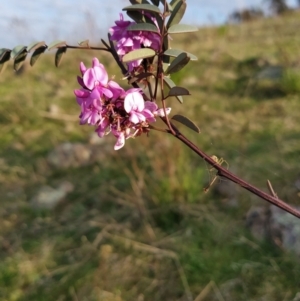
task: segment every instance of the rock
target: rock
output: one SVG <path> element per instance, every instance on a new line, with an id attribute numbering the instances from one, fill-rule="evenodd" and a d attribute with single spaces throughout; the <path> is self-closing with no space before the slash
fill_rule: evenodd
<path id="1" fill-rule="evenodd" d="M 298 292 L 292 301 L 300 301 L 300 292 Z"/>
<path id="2" fill-rule="evenodd" d="M 246 216 L 246 224 L 249 229 L 254 237 L 258 240 L 262 240 L 266 239 L 270 240 L 282 249 L 287 251 L 291 251 L 300 256 L 300 220 L 292 215 L 275 206 L 270 206 L 269 208 L 261 207 L 254 207 L 249 210 Z"/>
<path id="3" fill-rule="evenodd" d="M 79 143 L 73 143 L 67 142 L 57 146 L 53 151 L 51 151 L 47 158 L 48 163 L 54 167 L 66 169 L 71 167 L 75 167 L 84 166 L 90 163 L 90 160 L 92 155 L 92 151 L 90 147 L 86 145 Z"/>
<path id="4" fill-rule="evenodd" d="M 95 141 L 96 137 L 94 135 L 89 142 L 89 144 L 67 142 L 59 145 L 52 150 L 49 154 L 47 158 L 47 163 L 52 167 L 59 169 L 63 169 L 74 168 L 91 165 L 96 162 L 100 162 L 103 164 L 107 163 L 107 157 L 112 151 L 113 147 L 110 142 L 106 143 L 105 139 L 100 139 L 97 135 L 97 139 L 101 141 L 100 143 Z M 100 148 L 99 144 L 102 144 Z"/>
<path id="5" fill-rule="evenodd" d="M 73 191 L 74 187 L 72 183 L 65 181 L 58 186 L 58 188 L 53 188 L 49 186 L 45 185 L 39 188 L 35 195 L 30 201 L 32 208 L 37 209 L 52 209 L 62 202 L 67 195 L 69 193 Z"/>
<path id="6" fill-rule="evenodd" d="M 296 217 L 286 212 L 275 206 L 271 206 L 270 210 L 271 214 L 269 222 L 269 229 L 270 235 L 273 241 L 279 246 L 285 250 L 293 251 L 300 256 L 300 220 Z"/>

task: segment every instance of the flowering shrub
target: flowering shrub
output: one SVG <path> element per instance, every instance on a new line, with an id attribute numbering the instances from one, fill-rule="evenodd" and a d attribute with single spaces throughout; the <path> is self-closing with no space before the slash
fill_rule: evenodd
<path id="1" fill-rule="evenodd" d="M 78 82 L 81 88 L 74 91 L 78 103 L 81 109 L 80 116 L 80 124 L 95 125 L 97 133 L 101 138 L 110 133 L 116 137 L 115 150 L 122 148 L 126 139 L 136 137 L 151 130 L 160 131 L 174 136 L 207 162 L 216 170 L 216 177 L 223 177 L 239 185 L 252 193 L 294 215 L 300 218 L 300 212 L 279 199 L 268 181 L 270 194 L 255 187 L 231 173 L 228 168 L 221 166 L 226 160 L 213 156 L 209 156 L 183 135 L 174 123 L 176 121 L 199 133 L 199 128 L 187 117 L 177 114 L 169 117 L 171 108 L 167 106 L 168 97 L 175 97 L 180 103 L 184 102 L 182 96 L 189 95 L 189 91 L 183 87 L 176 86 L 171 78 L 172 74 L 178 72 L 191 61 L 198 59 L 192 54 L 179 49 L 170 48 L 170 37 L 175 34 L 192 32 L 198 29 L 193 26 L 179 24 L 186 10 L 186 0 L 173 0 L 169 2 L 165 0 L 151 0 L 151 2 L 138 0 L 130 0 L 132 5 L 122 8 L 133 21 L 125 21 L 122 13 L 120 19 L 109 29 L 108 43 L 102 39 L 103 47 L 90 47 L 88 40 L 80 42 L 78 46 L 72 46 L 63 41 L 56 41 L 47 46 L 44 42 L 34 43 L 28 46 L 20 45 L 11 50 L 6 48 L 0 49 L 0 71 L 10 58 L 14 60 L 14 67 L 17 71 L 25 60 L 28 53 L 33 52 L 29 63 L 33 66 L 41 54 L 47 49 L 57 48 L 55 59 L 56 67 L 60 64 L 62 58 L 68 48 L 101 50 L 111 53 L 131 87 L 125 90 L 116 82 L 109 78 L 104 66 L 94 57 L 91 68 L 87 68 L 82 62 L 80 66 L 81 77 L 78 77 Z M 158 117 L 165 123 L 165 128 L 157 128 L 153 124 Z"/>

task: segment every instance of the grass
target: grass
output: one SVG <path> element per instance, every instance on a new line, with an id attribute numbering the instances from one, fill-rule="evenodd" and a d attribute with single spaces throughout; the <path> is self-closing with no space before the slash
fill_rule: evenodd
<path id="1" fill-rule="evenodd" d="M 88 144 L 92 128 L 78 126 L 76 119 L 78 111 L 72 91 L 77 85 L 78 64 L 81 60 L 88 64 L 96 54 L 107 65 L 110 73 L 121 79 L 121 75 L 106 54 L 70 51 L 58 70 L 53 65 L 53 56 L 44 55 L 34 68 L 26 68 L 22 74 L 14 74 L 9 67 L 0 77 L 0 121 L 1 125 L 0 154 L 0 300 L 6 301 L 51 300 L 185 300 L 190 290 L 195 300 L 292 300 L 299 291 L 300 261 L 292 252 L 284 252 L 268 241 L 256 241 L 245 226 L 244 216 L 252 205 L 266 205 L 261 201 L 237 188 L 237 205 L 231 205 L 229 195 L 222 195 L 212 187 L 208 193 L 202 193 L 213 175 L 206 164 L 177 141 L 154 131 L 150 136 L 127 141 L 125 149 L 113 152 L 113 139 L 107 139 L 97 147 L 97 159 L 87 166 L 56 168 L 47 163 L 47 156 L 57 145 L 67 142 Z M 295 29 L 299 27 L 299 13 L 294 13 L 281 18 L 267 19 L 241 25 L 203 28 L 191 37 L 174 37 L 173 46 L 195 53 L 200 59 L 173 78 L 176 83 L 187 87 L 193 95 L 184 99 L 184 105 L 172 102 L 172 112 L 181 112 L 196 122 L 202 131 L 198 136 L 183 129 L 190 138 L 205 151 L 227 161 L 231 170 L 259 187 L 266 187 L 266 179 L 270 180 L 279 196 L 298 206 L 300 202 L 294 183 L 298 177 L 300 148 L 298 67 L 300 40 Z M 66 179 L 76 187 L 54 210 L 34 210 L 29 202 L 41 185 L 55 186 Z M 271 67 L 283 71 L 282 76 L 257 76 Z M 46 114 L 55 108 L 61 113 L 56 120 Z M 68 115 L 71 120 L 60 117 Z"/>

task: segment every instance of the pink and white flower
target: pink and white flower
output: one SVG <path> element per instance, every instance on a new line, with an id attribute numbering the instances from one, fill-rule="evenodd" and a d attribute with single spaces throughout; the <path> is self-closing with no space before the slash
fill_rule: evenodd
<path id="1" fill-rule="evenodd" d="M 124 146 L 126 139 L 138 136 L 149 131 L 149 123 L 155 122 L 157 116 L 164 116 L 164 111 L 157 106 L 154 102 L 149 101 L 145 101 L 142 90 L 138 88 L 132 88 L 126 91 L 115 82 L 108 79 L 108 75 L 103 65 L 99 63 L 98 59 L 94 58 L 92 64 L 92 68 L 86 68 L 82 62 L 80 65 L 80 71 L 82 75 L 78 81 L 82 88 L 74 90 L 77 102 L 81 108 L 81 112 L 79 116 L 80 120 L 80 124 L 87 124 L 96 126 L 96 132 L 100 138 L 112 133 L 117 139 L 114 149 L 117 150 Z M 171 108 L 167 108 L 165 113 L 169 114 Z"/>

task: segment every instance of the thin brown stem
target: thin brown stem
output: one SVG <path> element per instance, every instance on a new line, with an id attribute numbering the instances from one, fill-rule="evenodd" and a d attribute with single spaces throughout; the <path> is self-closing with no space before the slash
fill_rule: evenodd
<path id="1" fill-rule="evenodd" d="M 291 214 L 299 218 L 300 218 L 300 211 L 294 208 L 278 198 L 263 191 L 242 179 L 237 176 L 224 167 L 219 164 L 212 158 L 200 149 L 187 138 L 171 123 L 172 127 L 177 134 L 173 135 L 171 131 L 168 132 L 181 141 L 191 149 L 202 158 L 209 164 L 217 170 L 217 175 L 225 178 L 237 184 L 243 188 L 247 190 L 261 198 Z"/>
<path id="2" fill-rule="evenodd" d="M 83 46 L 84 47 L 80 46 L 66 45 L 66 48 L 74 49 L 87 50 L 100 50 L 110 52 L 110 50 L 106 48 L 101 47 L 97 47 Z"/>

